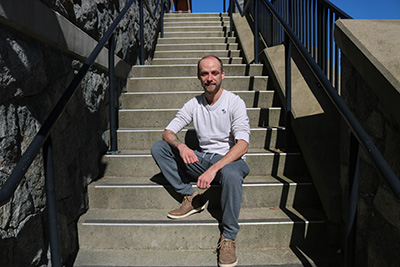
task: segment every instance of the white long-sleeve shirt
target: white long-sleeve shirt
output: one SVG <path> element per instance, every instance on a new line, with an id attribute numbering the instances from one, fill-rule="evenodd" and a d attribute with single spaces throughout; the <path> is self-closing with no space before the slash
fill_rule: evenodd
<path id="1" fill-rule="evenodd" d="M 228 91 L 224 90 L 215 104 L 210 106 L 207 101 L 204 93 L 193 98 L 187 102 L 178 112 L 173 120 L 169 124 L 165 129 L 173 131 L 176 134 L 193 121 L 193 123 L 199 142 L 199 146 L 203 152 L 225 155 L 234 145 L 236 140 L 243 140 L 249 143 L 250 132 L 249 119 L 247 115 L 245 103 L 240 97 Z"/>

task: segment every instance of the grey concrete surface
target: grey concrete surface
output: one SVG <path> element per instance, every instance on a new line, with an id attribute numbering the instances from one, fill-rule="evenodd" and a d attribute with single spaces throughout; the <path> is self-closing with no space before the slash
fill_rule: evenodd
<path id="1" fill-rule="evenodd" d="M 385 103 L 384 107 L 397 122 L 400 123 L 400 112 L 398 107 L 400 102 L 400 35 L 396 33 L 400 32 L 400 20 L 341 20 L 336 23 L 335 32 L 335 40 L 342 52 L 350 61 L 378 97 L 380 101 Z"/>

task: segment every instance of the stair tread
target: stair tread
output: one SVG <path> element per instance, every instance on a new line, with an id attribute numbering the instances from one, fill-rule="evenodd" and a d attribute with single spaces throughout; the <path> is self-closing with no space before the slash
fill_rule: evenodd
<path id="1" fill-rule="evenodd" d="M 217 266 L 217 256 L 213 250 L 140 250 L 114 249 L 83 249 L 75 264 L 76 267 L 82 266 L 139 266 L 144 267 L 149 266 L 167 266 L 171 267 L 186 266 L 198 267 Z M 300 267 L 304 266 L 303 261 L 310 263 L 306 266 L 316 266 L 314 262 L 306 256 L 302 249 L 297 247 L 291 248 L 283 248 L 247 249 L 244 247 L 238 247 L 237 251 L 238 261 L 238 267 L 244 266 L 261 267 Z M 323 259 L 331 258 L 335 257 L 334 248 L 327 247 L 323 248 L 312 248 L 313 254 L 319 255 Z M 297 255 L 302 254 L 303 263 Z M 84 263 L 91 261 L 90 265 Z M 310 251 L 309 247 L 304 250 Z"/>
<path id="2" fill-rule="evenodd" d="M 141 129 L 133 128 L 126 128 L 128 129 L 121 128 L 117 129 L 117 132 L 144 132 L 149 131 L 156 132 L 163 132 L 164 130 L 164 129 L 157 127 L 159 128 L 139 128 Z M 273 126 L 271 127 L 252 127 L 251 126 L 250 131 L 259 131 L 278 130 L 285 130 L 285 127 L 283 126 Z M 182 131 L 192 130 L 195 128 L 191 127 L 185 127 Z"/>
<path id="3" fill-rule="evenodd" d="M 147 226 L 158 225 L 175 226 L 192 224 L 197 225 L 214 225 L 218 224 L 217 218 L 221 215 L 218 209 L 206 209 L 202 212 L 193 215 L 181 220 L 172 220 L 167 218 L 168 211 L 175 208 L 179 206 L 177 202 L 177 206 L 170 209 L 91 209 L 80 218 L 80 224 L 87 225 L 111 225 L 116 224 L 130 226 L 139 226 L 137 225 Z M 239 217 L 239 225 L 268 224 L 279 224 L 286 223 L 291 224 L 296 222 L 325 223 L 325 218 L 321 212 L 317 210 L 309 208 L 296 208 L 289 206 L 282 209 L 278 207 L 254 208 L 242 208 Z"/>
<path id="4" fill-rule="evenodd" d="M 127 95 L 150 95 L 155 94 L 160 95 L 167 94 L 165 95 L 176 94 L 191 94 L 198 95 L 203 93 L 203 91 L 199 91 L 201 90 L 197 91 L 182 91 L 156 92 L 158 91 L 150 92 L 128 92 L 124 94 Z M 262 94 L 274 94 L 274 91 L 270 90 L 256 91 L 240 90 L 233 92 L 236 94 L 255 94 L 256 92 Z"/>
<path id="5" fill-rule="evenodd" d="M 246 154 L 246 156 L 252 156 L 257 155 L 255 156 L 270 155 L 284 155 L 282 156 L 289 155 L 300 155 L 300 153 L 298 152 L 290 152 L 278 151 L 268 150 L 261 148 L 251 148 Z M 150 148 L 149 150 L 122 150 L 118 151 L 118 154 L 108 154 L 103 156 L 106 157 L 130 157 L 128 156 L 136 157 L 140 156 L 141 157 L 149 157 L 151 156 L 150 152 Z"/>
<path id="6" fill-rule="evenodd" d="M 152 60 L 166 60 L 164 61 L 173 60 L 179 60 L 177 59 L 181 60 L 183 59 L 190 60 L 199 60 L 199 58 L 198 57 L 188 58 L 182 58 L 176 57 L 178 58 L 155 58 Z M 241 57 L 219 57 L 223 62 L 223 60 L 234 59 L 244 59 Z M 153 66 L 156 66 L 156 64 L 153 64 Z M 187 45 L 191 45 L 189 44 L 184 44 Z M 183 64 L 178 64 L 181 65 Z M 225 63 L 224 65 L 226 65 Z M 174 45 L 175 47 L 175 44 Z"/>
<path id="7" fill-rule="evenodd" d="M 167 108 L 159 109 L 155 108 L 151 109 L 120 109 L 121 112 L 132 112 L 132 111 L 136 112 L 157 111 L 177 111 L 182 107 L 178 107 L 176 108 Z M 269 109 L 273 110 L 282 109 L 281 107 L 254 107 L 256 108 L 250 107 L 245 108 L 248 110 L 258 110 L 265 109 L 265 110 Z"/>
<path id="8" fill-rule="evenodd" d="M 193 79 L 197 80 L 199 79 L 195 76 L 178 76 L 174 77 L 168 76 L 170 77 L 130 77 L 129 80 L 167 80 L 186 79 Z M 226 75 L 224 80 L 228 78 L 229 79 L 265 79 L 269 76 L 242 76 L 230 76 L 228 75 L 227 77 Z M 176 65 L 172 65 L 170 66 L 174 66 Z"/>
<path id="9" fill-rule="evenodd" d="M 133 66 L 134 70 L 136 68 L 167 68 L 170 66 L 175 66 L 177 65 L 140 65 L 136 66 Z M 244 66 L 259 67 L 263 67 L 263 64 L 250 64 L 252 65 L 246 64 L 229 64 L 228 66 L 232 67 L 239 66 Z M 197 69 L 197 64 L 180 64 L 177 66 L 185 67 L 196 67 Z M 170 51 L 164 51 L 167 52 L 172 52 Z M 187 51 L 189 50 L 184 50 Z"/>
<path id="10" fill-rule="evenodd" d="M 155 185 L 163 185 L 168 184 L 164 178 L 160 175 L 149 178 L 150 177 L 104 177 L 89 185 L 90 186 L 113 185 Z M 249 185 L 264 184 L 277 185 L 286 184 L 284 185 L 295 184 L 311 184 L 309 177 L 305 176 L 294 176 L 288 177 L 283 175 L 269 176 L 247 176 L 244 181 L 244 186 Z"/>

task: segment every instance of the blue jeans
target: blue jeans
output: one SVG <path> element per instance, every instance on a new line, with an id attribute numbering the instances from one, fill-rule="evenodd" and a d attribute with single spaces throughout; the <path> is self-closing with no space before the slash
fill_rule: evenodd
<path id="1" fill-rule="evenodd" d="M 152 145 L 151 152 L 153 157 L 160 169 L 163 175 L 176 191 L 182 195 L 192 195 L 194 191 L 190 183 L 191 179 L 196 179 L 212 165 L 219 161 L 223 156 L 216 154 L 212 154 L 194 151 L 200 161 L 193 164 L 185 164 L 181 158 L 178 150 L 171 147 L 167 142 L 161 140 Z M 221 196 L 222 218 L 221 223 L 224 237 L 232 240 L 236 239 L 239 228 L 238 220 L 242 198 L 242 185 L 244 178 L 249 174 L 249 167 L 243 159 L 238 160 L 226 165 L 218 172 L 217 176 L 214 180 L 219 182 L 221 186 Z"/>

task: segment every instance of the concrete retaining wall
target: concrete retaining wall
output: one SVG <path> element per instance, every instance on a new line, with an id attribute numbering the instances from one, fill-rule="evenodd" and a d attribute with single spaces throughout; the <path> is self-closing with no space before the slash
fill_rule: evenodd
<path id="1" fill-rule="evenodd" d="M 400 108 L 400 34 L 400 20 L 342 20 L 336 23 L 335 34 L 335 39 L 342 52 L 341 66 L 342 70 L 342 96 L 347 104 L 398 177 L 400 177 Z M 400 201 L 394 197 L 386 184 L 377 172 L 365 152 L 361 149 L 359 202 L 357 225 L 357 266 L 400 266 L 400 260 L 398 254 L 400 247 L 400 224 L 399 220 L 400 208 Z M 347 127 L 342 128 L 342 147 L 346 147 L 348 143 L 347 139 L 348 133 Z M 342 184 L 346 186 L 347 161 L 343 161 Z M 342 154 L 342 159 L 346 159 L 346 155 Z"/>

